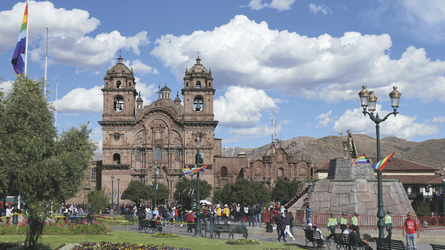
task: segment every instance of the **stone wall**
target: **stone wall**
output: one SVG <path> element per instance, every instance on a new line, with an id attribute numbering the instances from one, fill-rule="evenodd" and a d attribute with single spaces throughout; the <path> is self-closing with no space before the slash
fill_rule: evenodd
<path id="1" fill-rule="evenodd" d="M 340 213 L 344 212 L 348 214 L 357 213 L 361 215 L 376 215 L 378 207 L 377 181 L 361 179 L 349 180 L 328 180 L 320 180 L 312 185 L 309 189 L 307 195 L 307 201 L 311 206 L 314 213 Z M 383 202 L 385 212 L 391 210 L 393 215 L 404 215 L 409 212 L 414 212 L 403 187 L 401 183 L 395 180 L 389 181 L 385 180 L 382 184 L 383 194 Z M 291 209 L 301 209 L 293 206 Z"/>
<path id="2" fill-rule="evenodd" d="M 374 171 L 370 163 L 366 164 L 355 164 L 351 166 L 353 159 L 332 159 L 330 161 L 328 175 L 328 179 L 342 179 L 346 180 L 359 179 L 376 180 L 375 176 Z"/>

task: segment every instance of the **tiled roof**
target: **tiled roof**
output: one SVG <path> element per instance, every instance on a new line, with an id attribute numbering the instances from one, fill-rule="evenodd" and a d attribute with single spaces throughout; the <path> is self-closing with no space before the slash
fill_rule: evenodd
<path id="1" fill-rule="evenodd" d="M 383 180 L 384 179 L 396 179 L 403 183 L 404 184 L 423 184 L 440 185 L 442 184 L 442 180 L 440 176 L 441 175 L 382 175 Z"/>
<path id="2" fill-rule="evenodd" d="M 386 166 L 383 171 L 386 172 L 390 171 L 395 172 L 403 172 L 407 171 L 416 172 L 434 172 L 438 170 L 438 169 L 431 167 L 419 164 L 411 161 L 405 160 L 399 158 L 393 157 L 391 161 Z M 318 172 L 327 172 L 329 169 L 329 164 L 330 160 L 328 160 L 318 164 L 317 169 Z M 377 157 L 368 157 L 373 163 L 377 162 Z M 340 157 L 338 157 L 334 159 L 343 159 Z"/>

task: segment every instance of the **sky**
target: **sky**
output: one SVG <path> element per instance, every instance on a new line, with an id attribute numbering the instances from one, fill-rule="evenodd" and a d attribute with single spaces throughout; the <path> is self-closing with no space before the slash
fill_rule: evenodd
<path id="1" fill-rule="evenodd" d="M 380 137 L 393 136 L 419 142 L 431 139 L 445 138 L 445 2 L 438 0 L 372 0 L 366 1 L 326 0 L 264 0 L 186 1 L 176 0 L 152 1 L 80 0 L 74 1 L 55 0 L 51 1 L 29 1 L 29 26 L 28 77 L 41 79 L 45 73 L 46 35 L 48 29 L 48 100 L 58 108 L 56 126 L 59 132 L 88 123 L 93 132 L 91 136 L 101 147 L 102 137 L 100 124 L 103 100 L 101 90 L 107 70 L 117 63 L 117 57 L 122 56 L 124 63 L 134 71 L 137 87 L 146 105 L 157 99 L 159 84 L 168 86 L 172 91 L 173 98 L 182 91 L 185 69 L 193 66 L 198 55 L 205 67 L 211 69 L 214 80 L 214 116 L 219 122 L 214 135 L 222 139 L 224 147 L 258 147 L 271 142 L 272 137 L 283 140 L 301 136 L 309 136 L 319 138 L 348 131 L 376 137 L 375 123 L 362 113 L 358 94 L 364 85 L 378 97 L 376 113 L 382 118 L 392 111 L 389 95 L 395 85 L 401 94 L 397 117 L 391 116 L 380 124 Z M 3 81 L 0 86 L 6 94 L 10 92 L 15 76 L 11 61 L 18 37 L 25 8 L 25 1 L 2 1 L 0 9 L 0 76 Z"/>

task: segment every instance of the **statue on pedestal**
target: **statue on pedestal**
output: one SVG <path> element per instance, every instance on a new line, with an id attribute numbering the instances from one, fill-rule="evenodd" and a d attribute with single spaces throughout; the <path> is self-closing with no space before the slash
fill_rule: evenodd
<path id="1" fill-rule="evenodd" d="M 357 152 L 356 148 L 351 132 L 350 128 L 348 131 L 347 129 L 348 136 L 345 141 L 344 139 L 343 141 L 343 134 L 341 130 L 339 134 L 341 136 L 344 150 L 344 159 L 358 158 L 357 157 Z"/>

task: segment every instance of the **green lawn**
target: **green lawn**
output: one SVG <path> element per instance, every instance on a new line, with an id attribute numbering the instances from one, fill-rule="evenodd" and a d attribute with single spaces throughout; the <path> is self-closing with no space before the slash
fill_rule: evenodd
<path id="1" fill-rule="evenodd" d="M 148 245 L 148 244 L 173 246 L 177 248 L 202 249 L 220 250 L 233 249 L 241 250 L 254 249 L 258 249 L 281 248 L 285 247 L 291 249 L 301 249 L 292 244 L 288 244 L 275 242 L 266 242 L 260 241 L 260 245 L 247 245 L 243 246 L 237 245 L 235 246 L 226 244 L 226 240 L 188 237 L 183 236 L 171 238 L 158 238 L 154 237 L 150 234 L 144 234 L 136 232 L 124 231 L 119 231 L 115 230 L 108 235 L 60 235 L 42 236 L 42 247 L 39 249 L 46 250 L 52 250 L 66 243 L 97 242 L 103 241 L 110 242 L 124 242 Z M 25 236 L 11 235 L 0 235 L 0 242 L 15 241 L 24 241 Z"/>

